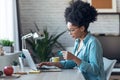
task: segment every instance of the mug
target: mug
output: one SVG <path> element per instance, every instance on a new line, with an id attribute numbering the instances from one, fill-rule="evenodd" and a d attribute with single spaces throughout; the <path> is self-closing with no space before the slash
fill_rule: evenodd
<path id="1" fill-rule="evenodd" d="M 50 60 L 50 62 L 59 62 L 59 57 L 51 57 Z"/>

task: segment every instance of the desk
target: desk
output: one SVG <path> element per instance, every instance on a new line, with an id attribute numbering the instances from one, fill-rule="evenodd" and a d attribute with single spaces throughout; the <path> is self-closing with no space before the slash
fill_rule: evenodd
<path id="1" fill-rule="evenodd" d="M 39 74 L 31 74 L 23 75 L 19 78 L 15 79 L 16 80 L 34 80 L 32 79 L 37 80 L 85 80 L 82 74 L 80 74 L 82 73 L 75 69 L 65 69 L 60 72 L 42 72 Z"/>
<path id="2" fill-rule="evenodd" d="M 64 69 L 60 72 L 41 72 L 38 74 L 31 74 L 21 75 L 21 77 L 17 78 L 10 78 L 8 79 L 9 78 L 5 79 L 7 78 L 2 78 L 2 80 L 85 80 L 82 74 L 81 75 L 81 71 L 80 73 L 77 69 Z M 1 80 L 1 77 L 0 79 Z"/>

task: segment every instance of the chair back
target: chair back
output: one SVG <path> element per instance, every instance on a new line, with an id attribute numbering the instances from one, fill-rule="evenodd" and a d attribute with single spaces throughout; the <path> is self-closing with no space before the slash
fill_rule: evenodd
<path id="1" fill-rule="evenodd" d="M 109 80 L 112 72 L 112 68 L 113 70 L 115 63 L 118 61 L 114 59 L 115 60 L 111 60 L 109 59 L 104 57 L 103 60 L 104 64 L 104 68 L 106 79 L 107 80 Z"/>

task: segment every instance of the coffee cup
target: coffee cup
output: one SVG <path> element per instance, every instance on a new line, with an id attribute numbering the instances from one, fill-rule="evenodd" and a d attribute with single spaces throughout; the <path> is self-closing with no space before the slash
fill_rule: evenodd
<path id="1" fill-rule="evenodd" d="M 59 62 L 60 58 L 59 60 L 59 57 L 51 57 L 50 60 L 50 62 Z"/>

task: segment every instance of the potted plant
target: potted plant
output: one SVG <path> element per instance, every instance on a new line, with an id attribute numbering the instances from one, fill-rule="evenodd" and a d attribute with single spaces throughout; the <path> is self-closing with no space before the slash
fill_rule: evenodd
<path id="1" fill-rule="evenodd" d="M 53 52 L 52 52 L 55 47 L 58 47 L 64 50 L 64 47 L 60 44 L 62 43 L 58 42 L 58 38 L 66 32 L 67 31 L 64 31 L 58 34 L 52 34 L 50 35 L 46 27 L 43 31 L 43 35 L 42 36 L 44 35 L 44 38 L 40 39 L 42 38 L 35 39 L 31 38 L 33 39 L 28 39 L 26 40 L 31 46 L 34 52 L 37 56 L 40 62 L 41 61 L 48 61 L 50 57 L 54 56 Z M 36 24 L 36 26 L 38 30 L 38 26 Z"/>
<path id="2" fill-rule="evenodd" d="M 1 39 L 0 41 L 0 45 L 4 46 L 3 47 L 3 49 L 6 53 L 10 53 L 13 52 L 13 44 L 14 42 L 7 39 Z"/>
<path id="3" fill-rule="evenodd" d="M 17 61 L 13 61 L 12 66 L 14 70 L 14 73 L 19 72 L 20 68 L 19 65 L 19 61 L 15 60 Z"/>

